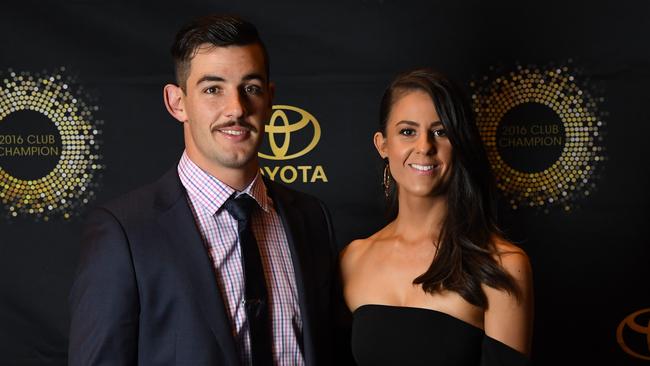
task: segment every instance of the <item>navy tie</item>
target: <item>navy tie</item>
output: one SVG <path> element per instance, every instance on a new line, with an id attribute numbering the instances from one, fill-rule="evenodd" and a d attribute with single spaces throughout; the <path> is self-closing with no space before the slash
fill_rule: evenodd
<path id="1" fill-rule="evenodd" d="M 238 230 L 241 248 L 245 282 L 245 306 L 250 333 L 253 366 L 273 365 L 271 342 L 272 337 L 270 324 L 267 288 L 259 249 L 251 227 L 251 217 L 253 210 L 259 205 L 249 194 L 241 194 L 236 198 L 232 196 L 224 203 L 224 207 L 238 223 Z"/>

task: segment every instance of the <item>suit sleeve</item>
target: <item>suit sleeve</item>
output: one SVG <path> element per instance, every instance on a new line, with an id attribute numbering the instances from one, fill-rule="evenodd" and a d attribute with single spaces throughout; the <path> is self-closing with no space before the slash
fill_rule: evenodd
<path id="1" fill-rule="evenodd" d="M 69 349 L 69 366 L 84 365 L 135 365 L 137 360 L 138 322 L 139 307 L 137 285 L 132 258 L 127 238 L 122 227 L 114 216 L 108 210 L 98 209 L 90 213 L 82 238 L 80 260 L 79 265 L 69 298 L 71 314 Z"/>
<path id="2" fill-rule="evenodd" d="M 332 327 L 331 333 L 333 337 L 332 343 L 334 364 L 343 366 L 346 365 L 354 365 L 351 349 L 350 339 L 351 327 L 351 315 L 343 299 L 342 286 L 338 259 L 339 247 L 335 237 L 331 216 L 328 209 L 323 202 L 320 202 L 321 208 L 325 217 L 328 231 L 331 256 L 330 260 L 332 265 L 331 293 L 330 297 L 331 301 L 331 306 L 330 323 Z"/>

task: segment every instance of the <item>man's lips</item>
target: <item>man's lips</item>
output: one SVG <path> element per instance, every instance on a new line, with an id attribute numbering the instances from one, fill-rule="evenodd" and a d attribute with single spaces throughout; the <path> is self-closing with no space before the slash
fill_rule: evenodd
<path id="1" fill-rule="evenodd" d="M 249 132 L 249 130 L 247 129 L 237 129 L 229 128 L 225 128 L 216 130 L 224 134 L 234 136 L 240 136 L 245 134 Z"/>
<path id="2" fill-rule="evenodd" d="M 236 125 L 238 126 L 229 126 L 212 129 L 220 135 L 231 141 L 237 142 L 245 140 L 249 138 L 251 134 L 251 130 L 248 128 Z"/>
<path id="3" fill-rule="evenodd" d="M 224 137 L 230 140 L 235 141 L 242 141 L 250 137 L 251 132 L 256 132 L 257 130 L 253 125 L 245 121 L 232 121 L 224 123 L 217 126 L 212 126 L 212 131 L 218 133 Z"/>

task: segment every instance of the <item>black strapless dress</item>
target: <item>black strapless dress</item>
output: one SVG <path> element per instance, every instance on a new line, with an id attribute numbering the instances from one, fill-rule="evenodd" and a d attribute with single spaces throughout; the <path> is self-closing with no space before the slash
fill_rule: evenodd
<path id="1" fill-rule="evenodd" d="M 394 365 L 404 366 L 415 365 L 440 366 L 511 366 L 530 365 L 529 359 L 524 355 L 502 343 L 485 335 L 483 330 L 442 312 L 428 309 L 373 304 L 360 306 L 353 314 L 352 337 L 352 351 L 358 366 L 371 366 Z"/>

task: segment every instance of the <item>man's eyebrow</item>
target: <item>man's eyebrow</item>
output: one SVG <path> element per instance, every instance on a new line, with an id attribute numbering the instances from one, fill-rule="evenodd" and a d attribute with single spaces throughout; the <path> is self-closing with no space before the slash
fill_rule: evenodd
<path id="1" fill-rule="evenodd" d="M 205 82 L 224 82 L 227 80 L 222 77 L 214 75 L 206 75 L 202 77 L 195 83 L 198 85 Z M 263 74 L 256 73 L 252 73 L 244 76 L 242 79 L 244 81 L 258 80 L 265 83 L 266 79 Z"/>
<path id="2" fill-rule="evenodd" d="M 226 80 L 225 79 L 219 76 L 213 75 L 206 75 L 202 77 L 196 82 L 196 85 L 198 85 L 204 82 L 212 82 L 216 81 L 219 82 L 223 82 Z"/>
<path id="3" fill-rule="evenodd" d="M 244 77 L 241 79 L 245 81 L 258 80 L 265 83 L 268 82 L 263 74 L 256 73 L 252 73 L 244 76 Z"/>

